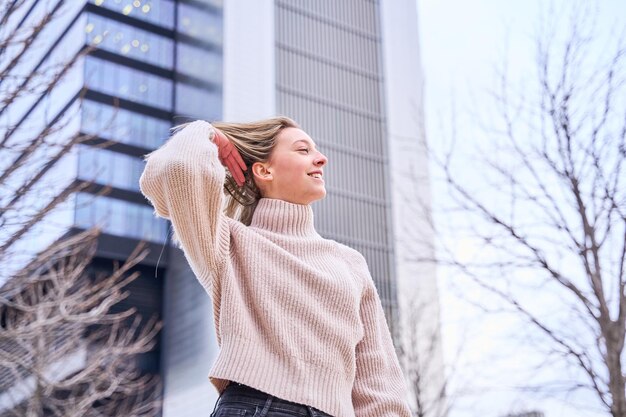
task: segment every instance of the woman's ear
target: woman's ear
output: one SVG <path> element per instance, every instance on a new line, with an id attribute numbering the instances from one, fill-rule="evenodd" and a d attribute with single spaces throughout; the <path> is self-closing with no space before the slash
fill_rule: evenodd
<path id="1" fill-rule="evenodd" d="M 273 178 L 272 174 L 269 170 L 268 164 L 261 162 L 255 162 L 252 167 L 253 178 L 257 181 L 265 182 L 266 181 L 271 181 Z"/>

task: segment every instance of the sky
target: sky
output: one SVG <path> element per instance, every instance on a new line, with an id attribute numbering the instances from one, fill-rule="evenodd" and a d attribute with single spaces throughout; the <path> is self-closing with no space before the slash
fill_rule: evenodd
<path id="1" fill-rule="evenodd" d="M 562 17 L 576 1 L 570 0 L 417 0 L 421 55 L 425 84 L 424 91 L 426 136 L 431 147 L 443 146 L 451 133 L 450 121 L 454 110 L 461 145 L 471 147 L 471 141 L 478 137 L 478 118 L 490 118 L 487 90 L 495 86 L 495 69 L 505 63 L 512 81 L 523 82 L 533 67 L 533 37 L 540 26 L 541 18 L 552 5 Z M 591 401 L 583 396 L 564 399 L 541 398 L 516 391 L 513 387 L 528 374 L 530 363 L 538 359 L 537 353 L 512 345 L 511 330 L 520 325 L 513 317 L 486 315 L 460 295 L 472 288 L 466 288 L 445 271 L 439 270 L 439 278 L 444 352 L 447 362 L 455 364 L 454 381 L 465 390 L 460 394 L 450 417 L 476 416 L 499 417 L 511 412 L 540 410 L 547 417 L 576 417 L 600 415 L 581 406 Z M 608 45 L 615 38 L 608 28 L 626 29 L 626 0 L 584 0 L 597 14 L 597 24 Z M 432 191 L 435 207 L 448 199 L 444 189 L 435 186 Z M 468 257 L 477 249 L 461 241 L 457 248 Z M 480 181 L 479 175 L 469 173 L 469 179 Z"/>

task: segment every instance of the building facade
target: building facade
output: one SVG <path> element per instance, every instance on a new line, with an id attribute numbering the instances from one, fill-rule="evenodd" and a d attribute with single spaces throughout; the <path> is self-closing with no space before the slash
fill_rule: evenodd
<path id="1" fill-rule="evenodd" d="M 251 2 L 240 0 L 91 0 L 66 7 L 43 56 L 65 58 L 89 46 L 89 54 L 81 58 L 63 88 L 43 102 L 20 107 L 28 124 L 40 111 L 48 115 L 43 124 L 68 118 L 65 135 L 82 134 L 90 137 L 62 162 L 63 168 L 49 176 L 92 181 L 99 187 L 72 196 L 37 229 L 24 242 L 46 233 L 37 246 L 27 245 L 30 253 L 42 248 L 70 229 L 99 225 L 104 229 L 96 260 L 99 269 L 126 256 L 139 241 L 146 240 L 152 249 L 128 303 L 139 307 L 141 314 L 160 313 L 165 325 L 158 347 L 145 360 L 146 369 L 160 373 L 164 381 L 163 416 L 197 416 L 209 412 L 217 397 L 206 376 L 218 349 L 213 329 L 211 301 L 194 278 L 181 252 L 168 246 L 169 225 L 154 217 L 152 208 L 138 191 L 138 180 L 143 168 L 143 156 L 162 144 L 172 126 L 190 119 L 249 121 L 283 113 L 297 121 L 330 160 L 325 169 L 327 198 L 313 204 L 317 229 L 321 235 L 353 247 L 366 257 L 397 345 L 407 333 L 419 332 L 419 340 L 438 332 L 437 290 L 434 269 L 411 260 L 416 251 L 432 251 L 432 236 L 427 222 L 429 199 L 427 162 L 424 151 L 421 66 L 419 60 L 416 6 L 413 1 L 340 0 L 268 0 Z M 428 300 L 427 323 L 407 321 L 414 299 Z M 441 352 L 439 347 L 428 376 L 434 382 L 442 378 Z M 97 194 L 105 186 L 112 187 L 105 196 Z"/>

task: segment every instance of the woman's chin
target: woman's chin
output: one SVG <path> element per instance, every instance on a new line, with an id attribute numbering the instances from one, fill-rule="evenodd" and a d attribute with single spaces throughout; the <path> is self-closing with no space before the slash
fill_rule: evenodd
<path id="1" fill-rule="evenodd" d="M 305 204 L 309 204 L 314 202 L 325 198 L 326 196 L 326 191 L 324 190 L 320 191 L 322 192 L 318 191 L 314 193 L 310 193 L 308 198 L 304 199 L 305 200 L 309 202 Z"/>
<path id="2" fill-rule="evenodd" d="M 319 200 L 325 198 L 326 194 L 326 191 L 324 187 L 321 192 L 317 194 L 316 199 L 317 200 Z"/>

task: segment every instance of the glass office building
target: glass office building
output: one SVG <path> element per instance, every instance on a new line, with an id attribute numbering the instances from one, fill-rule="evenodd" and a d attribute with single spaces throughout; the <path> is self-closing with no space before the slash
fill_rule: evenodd
<path id="1" fill-rule="evenodd" d="M 81 178 L 112 186 L 113 192 L 91 204 L 79 204 L 90 196 L 80 195 L 77 202 L 76 223 L 80 228 L 96 224 L 105 217 L 104 230 L 114 235 L 146 240 L 160 244 L 165 242 L 167 229 L 164 221 L 154 218 L 150 207 L 138 192 L 138 180 L 143 168 L 143 156 L 163 143 L 171 126 L 188 118 L 220 119 L 221 113 L 222 44 L 221 9 L 218 1 L 151 1 L 93 0 L 86 4 L 83 18 L 79 24 L 84 30 L 86 44 L 95 49 L 84 59 L 85 92 L 82 104 L 81 132 L 94 137 L 89 146 L 82 146 L 79 153 L 79 174 Z M 108 142 L 112 142 L 109 146 L 101 147 Z"/>
<path id="2" fill-rule="evenodd" d="M 38 129 L 63 124 L 64 128 L 57 134 L 59 143 L 78 134 L 88 138 L 65 157 L 41 180 L 53 185 L 50 194 L 59 193 L 75 180 L 90 181 L 95 185 L 71 196 L 51 212 L 15 245 L 15 252 L 32 255 L 71 230 L 100 226 L 102 233 L 91 269 L 95 272 L 111 270 L 114 261 L 125 259 L 140 241 L 148 242 L 150 254 L 136 269 L 142 275 L 129 286 L 130 296 L 119 307 L 135 307 L 142 316 L 149 317 L 156 314 L 167 322 L 154 351 L 140 357 L 139 363 L 143 370 L 162 374 L 166 396 L 171 385 L 168 381 L 169 354 L 173 351 L 183 355 L 188 352 L 184 347 L 163 352 L 165 338 L 186 337 L 168 330 L 173 327 L 165 310 L 168 300 L 166 278 L 177 279 L 176 261 L 183 274 L 188 273 L 184 260 L 164 249 L 168 239 L 169 227 L 166 221 L 156 218 L 147 200 L 140 194 L 138 181 L 144 166 L 143 156 L 160 146 L 169 135 L 169 128 L 190 119 L 222 119 L 222 2 L 217 0 L 91 0 L 71 2 L 55 1 L 45 2 L 29 1 L 21 8 L 20 23 L 23 27 L 38 21 L 44 13 L 54 11 L 55 15 L 37 41 L 40 54 L 29 59 L 35 64 L 40 59 L 44 69 L 46 63 L 70 61 L 78 56 L 75 64 L 53 91 L 41 96 L 22 99 L 3 115 L 2 123 L 17 125 L 13 138 L 24 141 Z M 204 386 L 207 400 L 211 400 L 210 387 Z M 28 262 L 25 255 L 15 268 Z M 34 201 L 42 196 L 34 194 L 28 197 Z M 41 168 L 32 164 L 31 171 Z M 178 320 L 185 322 L 185 315 Z M 176 326 L 179 331 L 186 327 Z"/>
<path id="3" fill-rule="evenodd" d="M 93 178 L 114 188 L 114 192 L 76 210 L 76 225 L 85 227 L 105 220 L 105 230 L 109 235 L 108 256 L 119 247 L 118 239 L 145 239 L 160 245 L 167 241 L 168 227 L 165 221 L 155 218 L 152 209 L 138 191 L 138 180 L 144 165 L 141 156 L 161 145 L 168 136 L 170 126 L 192 119 L 218 120 L 222 118 L 222 4 L 218 1 L 143 1 L 95 0 L 86 5 L 85 42 L 97 48 L 85 59 L 85 83 L 88 89 L 83 102 L 82 127 L 84 133 L 97 135 L 94 145 L 111 139 L 115 144 L 104 149 L 86 146 L 81 150 L 78 170 L 85 179 Z M 165 324 L 159 345 L 152 354 L 152 363 L 158 365 L 147 369 L 159 371 L 164 381 L 164 415 L 200 415 L 202 407 L 207 408 L 213 397 L 206 376 L 211 354 L 206 352 L 208 337 L 197 339 L 208 332 L 207 323 L 194 317 L 201 312 L 189 304 L 181 312 L 176 309 L 178 301 L 202 294 L 179 251 L 160 248 L 151 250 L 152 256 L 161 255 L 157 279 L 154 272 L 155 265 L 139 279 L 128 303 L 137 306 L 148 305 L 159 312 Z M 178 280 L 194 289 L 185 298 L 184 290 L 178 289 Z M 200 375 L 191 378 L 194 369 L 202 369 L 202 385 L 195 390 Z M 193 406 L 188 396 L 205 397 Z M 127 253 L 128 244 L 119 255 Z"/>

